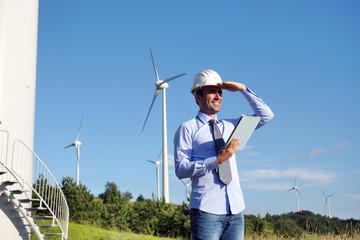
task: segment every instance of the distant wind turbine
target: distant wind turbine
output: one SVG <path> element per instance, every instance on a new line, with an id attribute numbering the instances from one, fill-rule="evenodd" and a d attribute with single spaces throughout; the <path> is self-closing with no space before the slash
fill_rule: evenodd
<path id="1" fill-rule="evenodd" d="M 190 179 L 186 182 L 185 182 L 181 179 L 180 178 L 181 182 L 185 185 L 185 197 L 187 201 L 187 205 L 189 206 L 190 196 L 190 185 L 189 183 Z"/>
<path id="2" fill-rule="evenodd" d="M 142 131 L 142 133 L 144 129 L 153 105 L 160 91 L 162 90 L 163 94 L 163 196 L 165 200 L 166 203 L 169 203 L 169 193 L 168 172 L 168 161 L 167 138 L 167 132 L 166 109 L 166 92 L 165 90 L 170 86 L 166 83 L 168 82 L 182 76 L 187 74 L 188 73 L 183 73 L 169 78 L 164 80 L 160 80 L 158 74 L 152 52 L 151 48 L 150 47 L 150 52 L 154 69 L 156 78 L 156 80 L 155 84 L 156 88 L 154 96 L 147 115 L 143 126 Z"/>
<path id="3" fill-rule="evenodd" d="M 298 195 L 299 195 L 301 196 L 297 186 L 296 183 L 297 179 L 297 175 L 296 174 L 294 186 L 287 191 L 288 192 L 294 190 L 295 190 L 296 198 L 296 200 L 297 212 L 299 212 L 299 202 Z"/>
<path id="4" fill-rule="evenodd" d="M 331 218 L 330 203 L 330 197 L 336 194 L 332 194 L 327 196 L 324 194 L 325 193 L 321 191 L 325 198 L 325 205 L 324 209 L 326 209 L 327 206 L 328 210 L 328 217 Z"/>
<path id="5" fill-rule="evenodd" d="M 146 160 L 148 161 L 155 164 L 156 170 L 157 187 L 157 199 L 160 200 L 160 184 L 159 169 L 160 161 L 158 161 L 159 158 L 162 151 L 163 150 L 161 150 L 159 155 L 157 161 Z"/>
<path id="6" fill-rule="evenodd" d="M 80 147 L 82 144 L 79 140 L 80 129 L 81 129 L 82 124 L 84 116 L 83 114 L 78 132 L 76 139 L 73 143 L 65 147 L 64 148 L 64 149 L 67 148 L 74 146 L 75 146 L 77 154 L 77 162 L 76 179 L 76 185 L 79 186 L 79 179 L 80 157 Z"/>

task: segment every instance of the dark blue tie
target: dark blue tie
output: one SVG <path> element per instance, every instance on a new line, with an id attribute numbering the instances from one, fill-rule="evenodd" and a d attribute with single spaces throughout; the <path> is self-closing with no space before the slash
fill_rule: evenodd
<path id="1" fill-rule="evenodd" d="M 219 177 L 222 182 L 227 185 L 232 181 L 232 177 L 230 164 L 229 160 L 228 160 L 223 163 L 219 165 L 219 169 L 218 170 L 219 173 Z M 220 130 L 217 125 L 217 121 L 215 119 L 211 119 L 209 122 L 212 124 L 213 128 L 213 136 L 215 143 L 216 151 L 218 154 L 218 152 L 225 144 L 221 133 Z"/>

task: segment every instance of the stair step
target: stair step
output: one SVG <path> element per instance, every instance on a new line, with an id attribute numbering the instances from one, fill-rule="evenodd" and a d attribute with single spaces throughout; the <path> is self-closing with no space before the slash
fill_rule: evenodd
<path id="1" fill-rule="evenodd" d="M 39 228 L 42 229 L 53 227 L 58 227 L 58 225 L 56 224 L 53 224 L 49 225 L 38 225 Z"/>
<path id="2" fill-rule="evenodd" d="M 44 207 L 32 207 L 30 208 L 25 208 L 26 210 L 30 212 L 39 211 L 44 211 L 48 209 Z"/>
<path id="3" fill-rule="evenodd" d="M 33 219 L 36 220 L 53 219 L 55 217 L 51 216 L 33 216 Z"/>
<path id="4" fill-rule="evenodd" d="M 21 203 L 25 203 L 36 202 L 40 201 L 40 199 L 19 199 L 17 200 Z"/>
<path id="5" fill-rule="evenodd" d="M 14 190 L 10 190 L 11 193 L 16 194 L 21 194 L 26 192 L 30 192 L 32 190 L 24 189 L 16 189 Z"/>
<path id="6" fill-rule="evenodd" d="M 56 235 L 60 235 L 61 237 L 62 233 L 43 233 L 41 234 L 45 237 L 50 237 Z"/>
<path id="7" fill-rule="evenodd" d="M 1 184 L 5 186 L 10 186 L 15 184 L 19 182 L 15 181 L 12 181 L 9 180 L 5 181 Z"/>

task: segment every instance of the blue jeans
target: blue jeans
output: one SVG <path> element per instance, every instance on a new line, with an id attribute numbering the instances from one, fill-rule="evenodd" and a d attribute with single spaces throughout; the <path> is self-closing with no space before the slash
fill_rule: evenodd
<path id="1" fill-rule="evenodd" d="M 197 209 L 190 209 L 191 228 L 192 240 L 220 240 L 218 239 L 227 240 L 244 240 L 244 216 L 243 212 L 237 214 L 221 215 L 217 215 L 204 212 Z"/>

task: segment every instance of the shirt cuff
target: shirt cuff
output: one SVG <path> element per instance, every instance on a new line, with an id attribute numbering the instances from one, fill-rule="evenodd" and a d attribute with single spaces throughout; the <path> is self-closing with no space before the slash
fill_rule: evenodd
<path id="1" fill-rule="evenodd" d="M 208 170 L 211 171 L 219 167 L 219 165 L 216 160 L 216 156 L 212 157 L 211 157 L 204 160 L 205 165 Z"/>
<path id="2" fill-rule="evenodd" d="M 259 98 L 256 94 L 247 87 L 245 87 L 247 88 L 240 92 L 246 97 L 250 97 L 254 96 L 258 98 Z"/>

